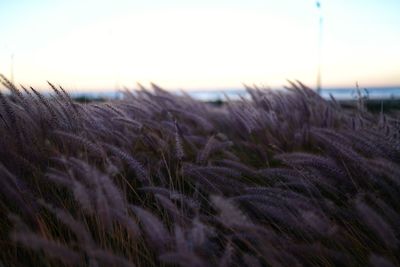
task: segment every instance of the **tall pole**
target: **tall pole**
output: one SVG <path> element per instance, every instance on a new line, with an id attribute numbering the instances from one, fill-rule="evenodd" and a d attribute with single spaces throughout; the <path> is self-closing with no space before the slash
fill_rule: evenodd
<path id="1" fill-rule="evenodd" d="M 321 73 L 322 53 L 322 35 L 323 19 L 321 9 L 321 4 L 319 0 L 317 0 L 316 3 L 316 5 L 318 9 L 319 24 L 318 41 L 318 49 L 317 54 L 318 52 L 317 58 L 318 62 L 316 63 L 318 64 L 317 69 L 317 92 L 320 93 L 321 89 Z"/>

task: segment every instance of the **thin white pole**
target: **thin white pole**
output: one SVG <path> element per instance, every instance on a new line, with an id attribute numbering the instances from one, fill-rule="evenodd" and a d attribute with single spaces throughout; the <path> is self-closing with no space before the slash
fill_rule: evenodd
<path id="1" fill-rule="evenodd" d="M 322 36 L 323 20 L 321 8 L 321 4 L 319 0 L 317 0 L 316 5 L 318 9 L 319 23 L 318 42 L 318 49 L 317 54 L 318 52 L 317 58 L 318 62 L 317 71 L 317 92 L 320 93 L 321 89 L 321 74 L 322 54 Z"/>

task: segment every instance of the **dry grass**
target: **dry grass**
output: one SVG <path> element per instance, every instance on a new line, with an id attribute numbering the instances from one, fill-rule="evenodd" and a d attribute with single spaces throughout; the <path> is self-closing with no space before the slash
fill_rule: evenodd
<path id="1" fill-rule="evenodd" d="M 77 104 L 63 90 L 50 85 L 56 93 L 48 99 L 33 89 L 20 91 L 2 76 L 2 82 L 10 94 L 0 94 L 0 261 L 5 266 L 268 266 L 400 266 L 399 247 L 400 221 L 400 159 L 399 118 L 382 114 L 372 115 L 363 108 L 353 111 L 344 110 L 333 102 L 326 101 L 300 83 L 293 83 L 285 93 L 248 87 L 252 99 L 230 102 L 220 108 L 183 96 L 175 96 L 156 86 L 133 93 L 125 92 L 124 99 L 102 103 Z"/>

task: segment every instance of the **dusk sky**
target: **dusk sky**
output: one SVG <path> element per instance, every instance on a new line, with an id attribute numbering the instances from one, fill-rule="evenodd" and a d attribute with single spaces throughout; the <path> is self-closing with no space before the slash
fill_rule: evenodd
<path id="1" fill-rule="evenodd" d="M 10 78 L 13 67 L 14 82 L 46 89 L 46 79 L 71 90 L 131 88 L 138 82 L 146 85 L 151 81 L 169 89 L 202 89 L 241 88 L 243 83 L 270 86 L 280 86 L 286 84 L 286 79 L 298 79 L 315 88 L 318 56 L 319 11 L 314 0 L 257 0 L 235 1 L 210 0 L 194 1 L 188 0 L 176 1 L 53 1 L 15 1 L 1 0 L 0 5 L 0 72 Z M 323 21 L 321 63 L 322 61 L 322 87 L 353 86 L 357 82 L 362 86 L 385 86 L 400 85 L 400 0 L 320 0 Z"/>

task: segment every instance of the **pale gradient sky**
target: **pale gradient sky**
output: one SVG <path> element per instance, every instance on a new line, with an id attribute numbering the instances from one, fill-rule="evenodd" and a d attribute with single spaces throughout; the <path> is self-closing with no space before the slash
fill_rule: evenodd
<path id="1" fill-rule="evenodd" d="M 235 1 L 213 0 L 135 1 L 29 0 L 1 0 L 0 5 L 0 72 L 10 77 L 11 55 L 14 54 L 14 82 L 47 89 L 46 79 L 72 90 L 99 89 L 114 89 L 121 86 L 134 87 L 137 81 L 146 85 L 151 81 L 169 89 L 240 88 L 242 83 L 272 86 L 284 85 L 287 79 L 298 79 L 314 87 L 316 82 L 318 35 L 318 10 L 313 0 L 251 0 Z M 323 87 L 342 86 L 353 86 L 357 80 L 362 86 L 377 86 L 400 85 L 400 0 L 321 0 L 321 10 L 324 17 L 322 43 L 322 83 Z"/>

